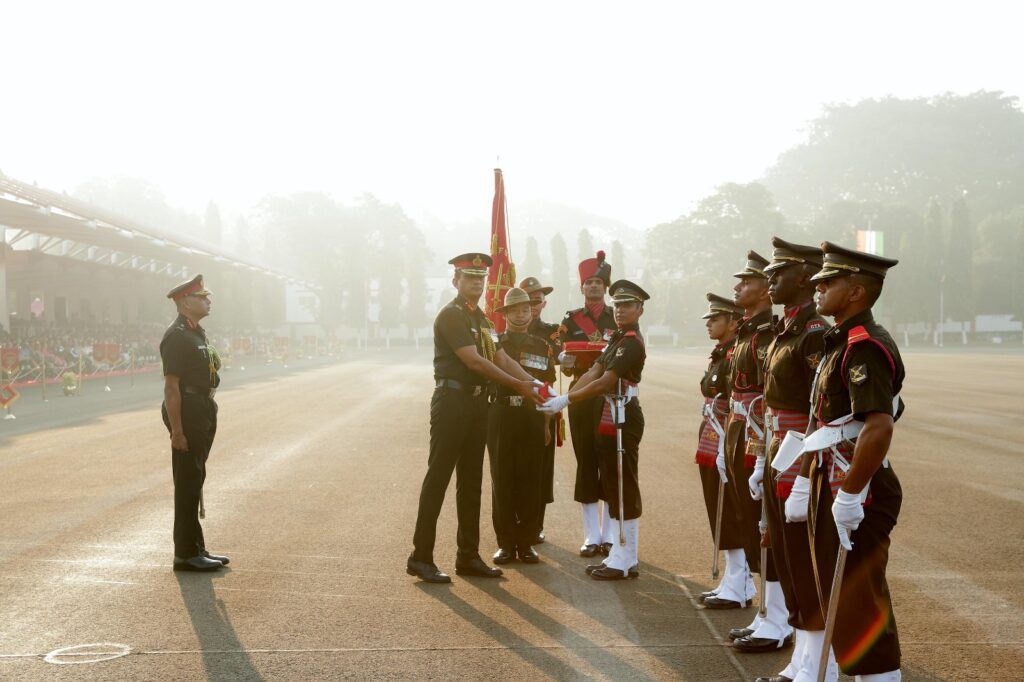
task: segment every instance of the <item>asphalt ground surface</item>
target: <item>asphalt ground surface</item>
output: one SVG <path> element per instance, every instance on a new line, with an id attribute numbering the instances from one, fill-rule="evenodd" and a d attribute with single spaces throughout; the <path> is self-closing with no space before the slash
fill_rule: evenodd
<path id="1" fill-rule="evenodd" d="M 159 416 L 160 383 L 156 376 L 130 389 L 71 399 L 54 396 L 47 408 L 22 401 L 18 421 L 0 423 L 0 680 L 179 679 L 492 678 L 746 680 L 781 669 L 790 653 L 734 654 L 724 637 L 729 628 L 746 625 L 755 611 L 706 611 L 694 599 L 710 585 L 711 540 L 693 459 L 700 404 L 697 386 L 705 354 L 652 348 L 640 395 L 648 426 L 640 449 L 643 498 L 639 580 L 602 584 L 583 575 L 579 513 L 571 498 L 575 462 L 568 444 L 556 457 L 556 502 L 549 508 L 540 565 L 510 564 L 501 581 L 454 577 L 451 585 L 425 585 L 405 575 L 419 488 L 425 468 L 431 371 L 429 354 L 399 351 L 351 356 L 345 362 L 229 373 L 219 395 L 220 421 L 206 488 L 206 536 L 212 551 L 230 554 L 232 565 L 216 575 L 171 572 L 172 491 L 168 439 Z M 897 427 L 891 457 L 904 485 L 904 507 L 893 538 L 889 576 L 904 653 L 904 680 L 1021 679 L 1024 668 L 1024 597 L 1020 567 L 1024 558 L 1024 387 L 1024 354 L 907 353 L 906 415 Z M 454 485 L 439 521 L 437 560 L 443 570 L 454 568 Z M 488 478 L 485 473 L 481 554 L 494 551 Z"/>

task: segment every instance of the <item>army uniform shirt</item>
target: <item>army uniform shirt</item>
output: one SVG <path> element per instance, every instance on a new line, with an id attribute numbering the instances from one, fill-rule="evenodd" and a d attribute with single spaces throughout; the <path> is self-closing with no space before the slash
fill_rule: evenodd
<path id="1" fill-rule="evenodd" d="M 494 328 L 478 306 L 469 304 L 462 297 L 457 297 L 439 311 L 434 323 L 434 372 L 435 380 L 442 379 L 454 380 L 466 386 L 477 386 L 485 383 L 484 379 L 467 367 L 456 354 L 456 349 L 468 346 L 474 346 L 480 355 L 489 360 L 493 360 L 495 354 L 500 347 L 500 341 Z"/>
<path id="2" fill-rule="evenodd" d="M 220 379 L 218 373 L 220 362 L 215 350 L 209 343 L 204 329 L 199 325 L 192 322 L 183 315 L 179 315 L 166 331 L 160 344 L 160 350 L 163 366 L 163 374 L 179 377 L 180 387 L 191 387 L 199 389 L 212 389 L 218 387 Z"/>
<path id="3" fill-rule="evenodd" d="M 567 312 L 559 328 L 560 341 L 563 346 L 567 342 L 592 342 L 609 341 L 617 328 L 614 318 L 614 311 L 610 306 L 604 305 L 602 310 L 596 319 L 592 316 L 590 309 L 586 306 Z M 564 371 L 575 379 L 583 375 L 586 370 L 575 367 Z"/>

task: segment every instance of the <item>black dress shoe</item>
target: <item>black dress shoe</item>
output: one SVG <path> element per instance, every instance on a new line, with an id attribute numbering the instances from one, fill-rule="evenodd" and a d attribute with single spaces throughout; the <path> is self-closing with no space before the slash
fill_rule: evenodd
<path id="1" fill-rule="evenodd" d="M 501 565 L 509 563 L 515 560 L 516 556 L 516 550 L 514 547 L 510 549 L 499 548 L 492 557 L 493 563 Z"/>
<path id="2" fill-rule="evenodd" d="M 778 676 L 764 677 L 758 677 L 755 682 L 793 682 L 793 679 L 782 675 L 776 675 Z"/>
<path id="3" fill-rule="evenodd" d="M 629 569 L 626 576 L 620 569 L 611 568 L 605 565 L 602 565 L 590 573 L 590 577 L 595 580 L 613 580 L 634 579 L 639 577 L 639 571 L 634 568 Z"/>
<path id="4" fill-rule="evenodd" d="M 543 544 L 545 541 L 545 533 L 542 528 L 537 535 L 533 544 Z"/>
<path id="5" fill-rule="evenodd" d="M 539 563 L 540 559 L 539 555 L 533 548 L 528 546 L 524 548 L 521 545 L 518 549 L 518 559 L 524 563 L 534 564 Z"/>
<path id="6" fill-rule="evenodd" d="M 206 550 L 202 550 L 201 555 L 210 559 L 221 562 L 225 566 L 230 563 L 230 559 L 226 556 L 213 554 Z"/>
<path id="7" fill-rule="evenodd" d="M 728 634 L 729 640 L 735 640 L 743 638 L 748 637 L 753 634 L 754 630 L 753 628 L 746 627 L 742 628 L 732 628 Z"/>
<path id="8" fill-rule="evenodd" d="M 612 543 L 602 543 L 599 549 L 600 553 L 606 556 L 609 555 L 613 545 Z"/>
<path id="9" fill-rule="evenodd" d="M 703 603 L 706 608 L 718 610 L 745 608 L 747 603 L 742 604 L 736 601 L 721 598 L 717 596 L 712 596 L 704 599 Z"/>
<path id="10" fill-rule="evenodd" d="M 785 648 L 789 642 L 789 638 L 778 639 L 768 638 L 761 638 L 750 636 L 738 639 L 733 642 L 733 648 L 744 653 L 758 653 L 776 651 Z"/>
<path id="11" fill-rule="evenodd" d="M 588 565 L 585 569 L 586 575 L 592 575 L 597 570 L 606 568 L 606 564 L 602 562 L 601 564 Z M 629 578 L 635 578 L 639 576 L 638 565 L 635 565 L 629 569 Z"/>
<path id="12" fill-rule="evenodd" d="M 176 571 L 194 571 L 201 572 L 214 571 L 223 568 L 223 564 L 219 561 L 214 560 L 202 555 L 198 555 L 187 559 L 183 559 L 178 557 L 174 557 L 173 568 Z"/>
<path id="13" fill-rule="evenodd" d="M 600 550 L 600 546 L 596 544 L 586 544 L 581 547 L 579 553 L 581 557 L 592 557 L 596 555 Z"/>
<path id="14" fill-rule="evenodd" d="M 698 600 L 702 603 L 706 598 L 717 596 L 717 591 L 705 591 L 700 594 Z"/>
<path id="15" fill-rule="evenodd" d="M 488 566 L 480 557 L 474 557 L 473 559 L 461 561 L 457 560 L 455 566 L 456 574 L 464 576 L 472 576 L 492 578 L 502 577 L 503 573 L 501 569 Z"/>
<path id="16" fill-rule="evenodd" d="M 440 571 L 435 564 L 416 560 L 410 558 L 407 562 L 407 574 L 418 577 L 423 581 L 431 583 L 451 583 L 451 577 Z"/>

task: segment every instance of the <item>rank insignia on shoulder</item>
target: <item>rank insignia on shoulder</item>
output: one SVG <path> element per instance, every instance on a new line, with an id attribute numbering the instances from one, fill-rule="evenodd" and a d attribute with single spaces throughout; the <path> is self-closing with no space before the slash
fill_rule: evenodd
<path id="1" fill-rule="evenodd" d="M 848 375 L 850 383 L 857 385 L 861 385 L 867 380 L 868 376 L 867 368 L 865 364 L 853 366 L 849 369 Z"/>
<path id="2" fill-rule="evenodd" d="M 811 369 L 817 369 L 818 366 L 822 358 L 822 353 L 818 352 L 819 353 L 813 353 L 805 357 L 808 364 Z"/>
<path id="3" fill-rule="evenodd" d="M 757 331 L 765 331 L 770 330 L 772 326 L 772 322 L 767 322 L 763 324 L 762 324 L 757 327 Z"/>

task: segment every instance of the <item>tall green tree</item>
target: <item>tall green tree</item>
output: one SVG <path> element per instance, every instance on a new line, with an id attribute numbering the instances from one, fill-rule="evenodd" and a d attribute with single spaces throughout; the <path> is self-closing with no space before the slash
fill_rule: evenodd
<path id="1" fill-rule="evenodd" d="M 924 245 L 920 255 L 923 264 L 921 281 L 917 282 L 916 286 L 924 287 L 929 293 L 922 307 L 921 316 L 924 321 L 933 324 L 939 321 L 939 294 L 944 295 L 944 276 L 945 246 L 947 239 L 944 216 L 939 201 L 933 197 L 929 202 L 924 221 Z M 906 258 L 914 257 L 907 253 Z"/>
<path id="2" fill-rule="evenodd" d="M 588 228 L 582 228 L 577 235 L 577 260 L 580 261 L 594 257 L 596 252 L 594 245 L 593 236 Z"/>
<path id="3" fill-rule="evenodd" d="M 540 255 L 538 242 L 534 236 L 528 236 L 525 242 L 525 254 L 520 266 L 517 269 L 520 280 L 526 277 L 531 276 L 543 279 L 543 263 Z"/>
<path id="4" fill-rule="evenodd" d="M 552 269 L 551 284 L 554 288 L 548 308 L 551 317 L 560 319 L 564 312 L 570 309 L 572 300 L 572 295 L 575 290 L 571 285 L 572 279 L 566 243 L 561 233 L 555 233 L 550 242 Z"/>
<path id="5" fill-rule="evenodd" d="M 974 286 L 973 269 L 974 237 L 969 210 L 965 198 L 961 195 L 954 200 L 950 213 L 950 227 L 945 262 L 945 308 L 949 317 L 958 322 L 974 322 Z"/>

